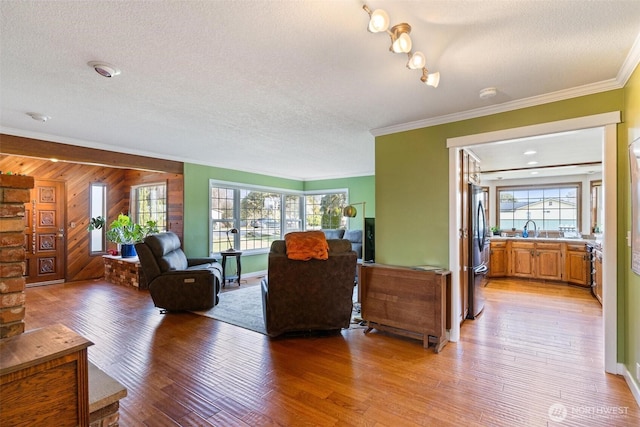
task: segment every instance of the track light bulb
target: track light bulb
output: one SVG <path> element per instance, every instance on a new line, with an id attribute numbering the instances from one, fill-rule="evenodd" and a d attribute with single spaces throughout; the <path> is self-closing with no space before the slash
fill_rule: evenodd
<path id="1" fill-rule="evenodd" d="M 411 26 L 406 23 L 401 23 L 392 27 L 389 33 L 391 38 L 392 44 L 390 50 L 395 53 L 410 53 L 412 46 L 412 42 L 409 34 L 411 31 Z"/>
<path id="2" fill-rule="evenodd" d="M 407 64 L 407 68 L 412 69 L 419 69 L 423 68 L 426 64 L 426 59 L 425 55 L 421 52 L 415 52 L 412 56 L 411 54 Z"/>
<path id="3" fill-rule="evenodd" d="M 383 32 L 387 30 L 389 26 L 390 22 L 388 14 L 383 9 L 377 9 L 370 14 L 370 19 L 368 29 L 371 33 Z"/>
<path id="4" fill-rule="evenodd" d="M 439 72 L 428 74 L 426 69 L 423 69 L 423 76 L 421 77 L 421 81 L 425 83 L 427 85 L 437 88 L 439 84 L 440 77 L 440 73 Z"/>

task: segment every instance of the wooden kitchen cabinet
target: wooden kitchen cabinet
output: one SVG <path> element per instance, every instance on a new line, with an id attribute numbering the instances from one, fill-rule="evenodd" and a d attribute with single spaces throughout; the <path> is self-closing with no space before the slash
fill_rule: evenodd
<path id="1" fill-rule="evenodd" d="M 490 241 L 490 263 L 489 277 L 504 277 L 508 275 L 508 268 L 507 245 L 507 241 Z"/>
<path id="2" fill-rule="evenodd" d="M 534 278 L 548 280 L 562 280 L 562 247 L 561 243 L 550 243 L 534 242 L 514 241 L 511 245 L 511 254 L 512 266 L 511 275 L 518 277 L 529 278 Z"/>
<path id="3" fill-rule="evenodd" d="M 591 264 L 589 259 L 590 255 L 585 244 L 566 244 L 565 279 L 568 283 L 575 284 L 586 287 L 590 286 L 590 270 Z"/>
<path id="4" fill-rule="evenodd" d="M 535 243 L 531 242 L 515 241 L 511 243 L 511 275 L 517 277 L 534 278 Z"/>
<path id="5" fill-rule="evenodd" d="M 563 280 L 562 249 L 562 245 L 559 243 L 541 243 L 536 243 L 535 262 L 535 277 L 540 279 L 553 280 Z"/>

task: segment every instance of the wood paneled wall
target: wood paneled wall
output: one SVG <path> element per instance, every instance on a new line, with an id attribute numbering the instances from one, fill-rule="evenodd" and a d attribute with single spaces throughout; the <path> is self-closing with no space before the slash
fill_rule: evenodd
<path id="1" fill-rule="evenodd" d="M 53 162 L 49 160 L 11 155 L 0 155 L 0 171 L 17 173 L 32 176 L 36 179 L 51 179 L 65 182 L 67 199 L 66 208 L 66 281 L 82 280 L 102 277 L 104 273 L 104 265 L 101 255 L 90 256 L 89 237 L 87 230 L 89 219 L 89 189 L 92 182 L 107 183 L 108 223 L 114 220 L 119 213 L 129 213 L 129 186 L 150 182 L 166 181 L 168 185 L 168 211 L 170 227 L 182 240 L 183 234 L 183 178 L 181 174 L 142 171 L 63 162 Z"/>

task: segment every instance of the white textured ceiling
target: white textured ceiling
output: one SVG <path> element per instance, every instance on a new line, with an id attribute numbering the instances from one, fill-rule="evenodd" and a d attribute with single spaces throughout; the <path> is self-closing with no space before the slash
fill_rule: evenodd
<path id="1" fill-rule="evenodd" d="M 370 9 L 383 8 L 389 13 L 392 23 L 409 22 L 414 49 L 426 53 L 428 69 L 441 72 L 441 83 L 437 90 L 419 83 L 420 72 L 405 69 L 406 56 L 389 53 L 389 36 L 366 32 L 368 17 L 358 0 L 318 1 L 217 0 L 207 1 L 5 1 L 0 1 L 0 130 L 4 133 L 298 179 L 315 179 L 373 174 L 374 170 L 374 134 L 505 110 L 555 99 L 622 87 L 638 60 L 637 40 L 640 32 L 640 0 L 581 1 L 563 0 L 403 1 L 379 0 L 368 3 Z M 103 60 L 119 67 L 123 74 L 111 79 L 103 78 L 86 65 L 90 60 Z M 477 92 L 492 85 L 499 91 L 495 99 L 481 100 Z M 46 124 L 32 120 L 26 112 L 38 112 L 53 117 Z"/>

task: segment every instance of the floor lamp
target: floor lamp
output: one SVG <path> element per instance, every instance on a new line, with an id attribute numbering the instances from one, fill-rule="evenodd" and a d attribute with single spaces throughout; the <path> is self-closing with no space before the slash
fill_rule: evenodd
<path id="1" fill-rule="evenodd" d="M 355 202 L 357 203 L 352 203 L 347 206 L 343 209 L 343 215 L 349 218 L 353 218 L 357 216 L 357 210 L 354 205 L 362 205 L 362 259 L 365 263 L 366 245 L 365 220 L 366 202 Z"/>

